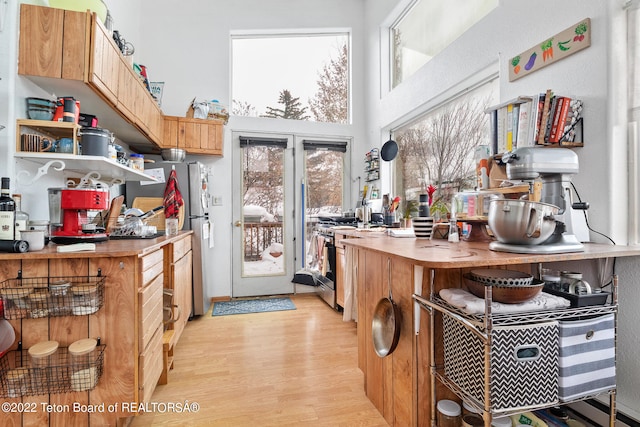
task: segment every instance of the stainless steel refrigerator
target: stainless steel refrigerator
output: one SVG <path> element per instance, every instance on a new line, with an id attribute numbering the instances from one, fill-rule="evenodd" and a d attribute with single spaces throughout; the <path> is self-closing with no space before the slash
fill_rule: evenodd
<path id="1" fill-rule="evenodd" d="M 192 162 L 188 163 L 160 163 L 150 164 L 144 169 L 148 174 L 155 175 L 152 169 L 163 169 L 165 182 L 158 183 L 126 181 L 126 205 L 130 207 L 136 197 L 163 197 L 167 179 L 173 167 L 177 174 L 178 187 L 184 199 L 185 215 L 183 230 L 193 230 L 192 248 L 193 254 L 193 304 L 192 315 L 201 315 L 205 313 L 209 304 L 205 299 L 204 289 L 212 279 L 207 271 L 207 261 L 212 259 L 210 246 L 209 244 L 211 229 L 209 218 L 209 208 L 211 204 L 211 200 L 208 188 L 209 169 L 199 162 Z"/>

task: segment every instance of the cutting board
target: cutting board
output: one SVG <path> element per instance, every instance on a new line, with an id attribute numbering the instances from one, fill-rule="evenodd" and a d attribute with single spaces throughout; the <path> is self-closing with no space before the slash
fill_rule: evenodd
<path id="1" fill-rule="evenodd" d="M 136 197 L 133 201 L 132 208 L 136 208 L 141 210 L 145 213 L 159 206 L 163 205 L 163 197 Z M 158 210 L 156 214 L 150 217 L 145 220 L 147 225 L 156 226 L 158 231 L 165 230 L 165 221 L 164 210 Z M 185 213 L 184 205 L 179 208 L 178 223 L 178 229 L 181 230 L 183 226 Z"/>

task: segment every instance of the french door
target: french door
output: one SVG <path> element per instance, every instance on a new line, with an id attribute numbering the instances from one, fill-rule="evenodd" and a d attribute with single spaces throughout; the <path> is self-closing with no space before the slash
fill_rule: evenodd
<path id="1" fill-rule="evenodd" d="M 243 132 L 233 132 L 233 219 L 233 250 L 232 297 L 261 296 L 293 293 L 293 284 L 291 280 L 294 274 L 295 263 L 294 230 L 295 225 L 294 210 L 295 203 L 294 160 L 293 135 Z"/>

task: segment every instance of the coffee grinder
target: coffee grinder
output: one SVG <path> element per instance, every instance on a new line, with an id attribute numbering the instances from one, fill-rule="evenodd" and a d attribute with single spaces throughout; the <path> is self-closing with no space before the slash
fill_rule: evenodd
<path id="1" fill-rule="evenodd" d="M 570 176 L 578 173 L 579 169 L 578 156 L 572 150 L 565 148 L 523 147 L 504 154 L 502 160 L 506 165 L 507 177 L 511 180 L 521 180 L 529 183 L 531 190 L 529 195 L 533 194 L 534 181 L 539 180 L 542 184 L 539 201 L 559 207 L 559 213 L 553 216 L 556 222 L 554 233 L 545 241 L 536 245 L 523 245 L 509 244 L 495 241 L 490 243 L 490 248 L 497 251 L 521 253 L 553 253 L 580 252 L 584 250 L 584 246 L 576 236 L 580 224 L 576 215 L 584 215 L 583 211 L 589 207 L 587 202 L 572 203 L 571 181 Z M 588 231 L 582 231 L 580 235 L 588 235 Z"/>
<path id="2" fill-rule="evenodd" d="M 102 211 L 109 208 L 109 191 L 93 188 L 72 189 L 68 188 L 49 188 L 50 221 L 52 229 L 50 233 L 50 238 L 53 242 L 62 244 L 84 242 L 97 242 L 109 239 L 104 229 L 89 221 L 88 211 Z"/>

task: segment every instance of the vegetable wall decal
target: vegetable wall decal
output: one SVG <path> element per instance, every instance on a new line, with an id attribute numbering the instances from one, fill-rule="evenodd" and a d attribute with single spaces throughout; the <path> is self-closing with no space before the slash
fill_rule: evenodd
<path id="1" fill-rule="evenodd" d="M 524 52 L 510 59 L 509 64 L 509 82 L 513 81 L 529 74 L 537 70 L 564 58 L 590 46 L 591 38 L 591 25 L 590 18 L 586 18 L 578 23 L 547 39 Z M 527 61 L 523 66 L 522 63 L 526 60 Z"/>

